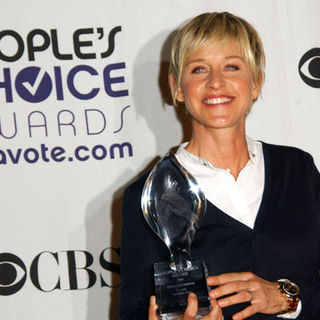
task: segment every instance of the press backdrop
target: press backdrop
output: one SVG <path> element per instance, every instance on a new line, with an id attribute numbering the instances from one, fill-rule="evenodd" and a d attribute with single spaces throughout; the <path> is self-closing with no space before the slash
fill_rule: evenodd
<path id="1" fill-rule="evenodd" d="M 206 11 L 229 11 L 250 21 L 257 29 L 262 37 L 267 57 L 266 80 L 261 96 L 248 118 L 248 133 L 251 137 L 274 143 L 298 146 L 312 153 L 318 166 L 320 162 L 319 129 L 320 123 L 320 2 L 316 0 L 301 1 L 297 0 L 193 0 L 85 0 L 28 0 L 0 0 L 0 280 L 0 318 L 10 320 L 32 319 L 91 320 L 117 319 L 120 278 L 119 274 L 120 214 L 121 192 L 125 186 L 171 148 L 188 139 L 190 131 L 182 110 L 177 110 L 171 105 L 166 83 L 169 47 L 173 31 L 191 17 Z"/>

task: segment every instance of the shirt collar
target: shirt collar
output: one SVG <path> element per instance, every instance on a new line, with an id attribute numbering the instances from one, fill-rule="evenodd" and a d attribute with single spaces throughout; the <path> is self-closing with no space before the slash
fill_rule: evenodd
<path id="1" fill-rule="evenodd" d="M 176 154 L 179 158 L 183 158 L 189 162 L 200 165 L 202 165 L 216 169 L 210 162 L 189 152 L 185 149 L 189 142 L 183 142 L 179 147 L 176 153 Z M 250 138 L 250 137 L 246 136 L 246 138 L 248 150 L 250 160 L 249 161 L 253 164 L 255 164 L 260 151 L 257 145 L 259 142 Z"/>
<path id="2" fill-rule="evenodd" d="M 248 150 L 249 155 L 250 159 L 254 165 L 256 163 L 257 155 L 258 157 L 259 149 L 257 147 L 257 143 L 260 143 L 256 141 L 247 136 L 246 137 L 246 138 Z"/>

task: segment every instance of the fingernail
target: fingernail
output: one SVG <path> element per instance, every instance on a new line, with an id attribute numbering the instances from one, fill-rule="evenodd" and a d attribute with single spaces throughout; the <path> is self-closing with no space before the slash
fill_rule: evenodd
<path id="1" fill-rule="evenodd" d="M 154 296 L 150 296 L 150 300 L 149 301 L 150 305 L 156 305 L 156 297 Z"/>
<path id="2" fill-rule="evenodd" d="M 224 307 L 226 304 L 227 303 L 223 300 L 218 300 L 218 303 L 220 307 Z"/>
<path id="3" fill-rule="evenodd" d="M 211 291 L 209 294 L 211 298 L 216 298 L 217 297 L 217 293 L 215 291 Z"/>
<path id="4" fill-rule="evenodd" d="M 190 296 L 194 298 L 196 298 L 197 297 L 195 293 L 191 292 L 190 291 L 189 296 Z"/>

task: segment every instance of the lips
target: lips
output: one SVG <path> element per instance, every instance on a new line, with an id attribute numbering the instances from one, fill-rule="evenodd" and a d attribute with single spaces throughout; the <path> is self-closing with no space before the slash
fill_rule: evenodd
<path id="1" fill-rule="evenodd" d="M 203 99 L 203 101 L 205 104 L 212 105 L 221 104 L 230 102 L 233 98 L 229 96 L 221 96 L 217 97 L 210 97 Z"/>

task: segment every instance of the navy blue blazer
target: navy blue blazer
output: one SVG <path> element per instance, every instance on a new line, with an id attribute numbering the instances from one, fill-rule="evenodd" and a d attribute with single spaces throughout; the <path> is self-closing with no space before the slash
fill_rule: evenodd
<path id="1" fill-rule="evenodd" d="M 296 148 L 272 145 L 263 143 L 263 150 L 265 162 L 265 184 L 262 200 L 253 229 L 227 215 L 208 201 L 206 216 L 195 236 L 191 250 L 192 257 L 203 257 L 210 275 L 232 272 L 250 271 L 269 281 L 275 281 L 282 278 L 287 278 L 298 284 L 302 291 L 302 311 L 297 320 L 320 320 L 320 281 L 319 277 L 320 255 L 320 175 L 310 155 Z M 144 219 L 140 205 L 141 192 L 148 175 L 148 171 L 125 190 L 123 200 L 121 247 L 121 279 L 120 320 L 137 320 L 147 319 L 148 301 L 150 295 L 154 294 L 153 279 L 153 263 L 170 260 L 168 249 L 149 227 Z M 225 320 L 229 320 L 233 314 L 245 308 L 248 304 L 244 303 L 222 309 Z M 280 319 L 273 315 L 257 314 L 247 319 Z"/>

